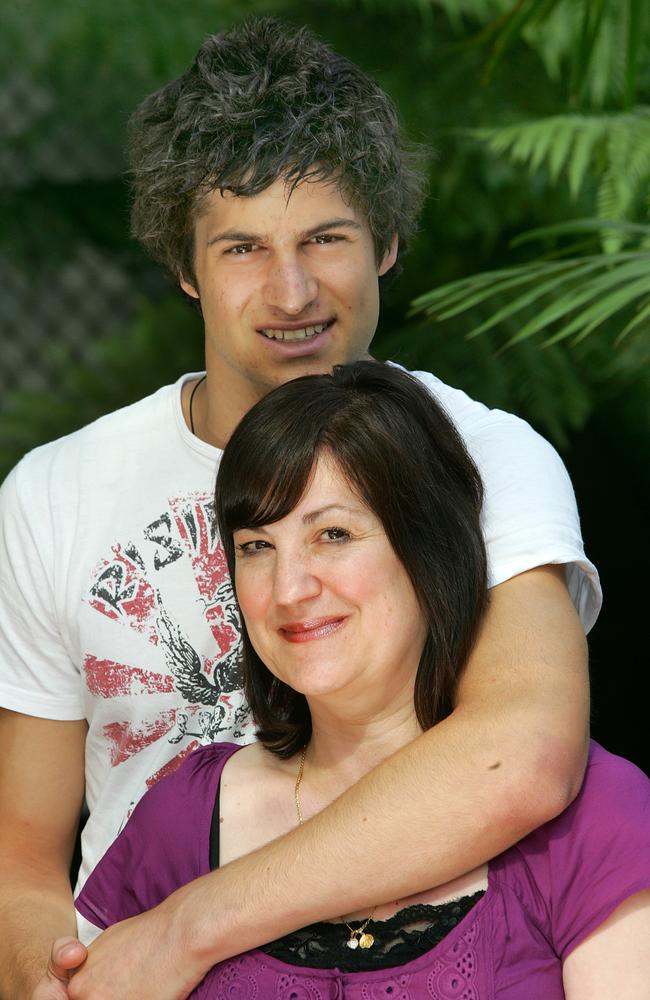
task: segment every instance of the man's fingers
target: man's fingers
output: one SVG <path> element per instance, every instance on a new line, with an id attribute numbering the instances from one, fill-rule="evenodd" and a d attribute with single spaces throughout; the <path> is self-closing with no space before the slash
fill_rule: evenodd
<path id="1" fill-rule="evenodd" d="M 45 975 L 32 993 L 31 1000 L 66 1000 L 68 993 L 67 985 L 70 977 L 85 961 L 88 953 L 86 947 L 77 939 L 73 937 L 65 937 L 56 940 L 53 944 Z"/>
<path id="2" fill-rule="evenodd" d="M 64 937 L 56 940 L 53 944 L 47 970 L 48 977 L 67 983 L 71 974 L 86 960 L 88 953 L 86 947 L 77 939 L 73 937 Z"/>

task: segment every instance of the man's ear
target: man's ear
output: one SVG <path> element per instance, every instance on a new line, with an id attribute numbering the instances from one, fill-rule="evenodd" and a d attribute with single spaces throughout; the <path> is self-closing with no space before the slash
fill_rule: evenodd
<path id="1" fill-rule="evenodd" d="M 389 271 L 396 262 L 398 250 L 398 236 L 396 232 L 392 238 L 390 245 L 380 263 L 378 270 L 378 276 L 381 277 Z"/>
<path id="2" fill-rule="evenodd" d="M 195 285 L 188 280 L 181 274 L 179 274 L 179 280 L 180 286 L 185 293 L 189 296 L 198 300 L 200 298 L 199 293 Z"/>

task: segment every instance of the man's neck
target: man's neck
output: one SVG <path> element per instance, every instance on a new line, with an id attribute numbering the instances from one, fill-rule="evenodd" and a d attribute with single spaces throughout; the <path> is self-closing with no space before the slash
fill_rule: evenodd
<path id="1" fill-rule="evenodd" d="M 205 377 L 188 380 L 183 386 L 181 397 L 182 412 L 187 427 L 201 440 L 219 449 L 224 448 L 234 429 L 248 410 L 257 402 L 259 397 L 252 390 L 235 393 L 220 384 L 217 378 L 208 371 Z"/>

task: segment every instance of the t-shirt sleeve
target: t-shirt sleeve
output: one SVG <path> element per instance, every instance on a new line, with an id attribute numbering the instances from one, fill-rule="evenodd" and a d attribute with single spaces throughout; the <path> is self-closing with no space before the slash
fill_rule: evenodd
<path id="1" fill-rule="evenodd" d="M 66 513 L 53 510 L 49 502 L 49 486 L 44 449 L 39 449 L 16 467 L 0 488 L 0 705 L 11 710 L 49 719 L 71 720 L 84 718 L 84 712 L 78 666 L 73 663 L 61 632 L 56 598 L 57 576 L 55 541 L 60 536 Z"/>
<path id="2" fill-rule="evenodd" d="M 563 462 L 553 447 L 520 418 L 499 410 L 491 410 L 426 373 L 416 373 L 456 424 L 481 474 L 485 492 L 482 522 L 488 556 L 489 584 L 495 586 L 522 572 L 547 564 L 564 564 L 568 589 L 586 631 L 593 627 L 602 599 L 598 575 L 595 568 L 585 555 L 574 492 Z"/>
<path id="3" fill-rule="evenodd" d="M 650 888 L 650 779 L 632 763 L 609 753 L 593 743 L 582 791 L 572 805 L 559 817 L 522 842 L 521 848 L 539 894 L 537 898 L 545 900 L 546 925 L 543 929 L 552 941 L 555 952 L 562 960 L 611 915 L 621 903 L 636 893 Z"/>
<path id="4" fill-rule="evenodd" d="M 227 759 L 238 748 L 228 743 L 198 748 L 186 759 L 178 770 L 154 785 L 138 803 L 125 827 L 90 875 L 75 902 L 78 912 L 92 924 L 103 929 L 117 922 L 137 915 L 157 905 L 177 889 L 209 871 L 209 847 L 213 808 L 222 769 Z"/>

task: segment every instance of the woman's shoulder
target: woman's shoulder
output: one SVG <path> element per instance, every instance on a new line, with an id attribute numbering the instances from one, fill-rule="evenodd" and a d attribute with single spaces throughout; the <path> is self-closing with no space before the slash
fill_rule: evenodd
<path id="1" fill-rule="evenodd" d="M 579 856 L 583 859 L 594 858 L 618 845 L 619 850 L 633 851 L 634 847 L 650 843 L 650 779 L 633 763 L 607 751 L 594 741 L 591 741 L 587 766 L 581 789 L 574 801 L 554 819 L 535 830 L 499 859 L 506 865 L 514 857 L 523 858 L 533 869 L 542 868 L 552 863 L 555 867 L 575 865 Z"/>
<path id="2" fill-rule="evenodd" d="M 241 748 L 235 744 L 217 743 L 197 748 L 184 759 L 178 768 L 155 784 L 139 802 L 126 825 L 89 877 L 75 903 L 79 912 L 95 926 L 103 928 L 154 907 L 176 889 L 209 871 L 209 840 L 213 806 L 223 766 Z"/>
<path id="3" fill-rule="evenodd" d="M 576 842 L 586 837 L 590 844 L 608 844 L 614 839 L 623 845 L 636 839 L 645 842 L 650 836 L 650 780 L 644 772 L 630 761 L 607 751 L 594 741 L 591 741 L 588 761 L 582 787 L 574 802 L 554 820 L 542 827 L 540 833 L 548 838 L 550 844 L 556 845 L 562 837 Z"/>
<path id="4" fill-rule="evenodd" d="M 532 833 L 495 861 L 491 867 L 497 880 L 510 886 L 537 924 L 541 924 L 554 942 L 558 954 L 564 956 L 610 915 L 624 899 L 650 886 L 650 779 L 635 765 L 592 742 L 583 785 L 574 802 L 556 818 Z"/>
<path id="5" fill-rule="evenodd" d="M 282 760 L 258 743 L 247 746 L 229 758 L 223 769 L 220 790 L 220 864 L 224 864 L 254 850 L 292 830 L 297 824 L 294 794 L 297 767 L 295 759 Z"/>
<path id="6" fill-rule="evenodd" d="M 168 808 L 170 803 L 189 794 L 195 796 L 197 783 L 208 783 L 216 788 L 226 763 L 243 748 L 237 744 L 222 742 L 209 744 L 195 748 L 180 762 L 174 771 L 168 773 L 151 787 L 135 809 L 134 816 L 139 812 Z"/>

